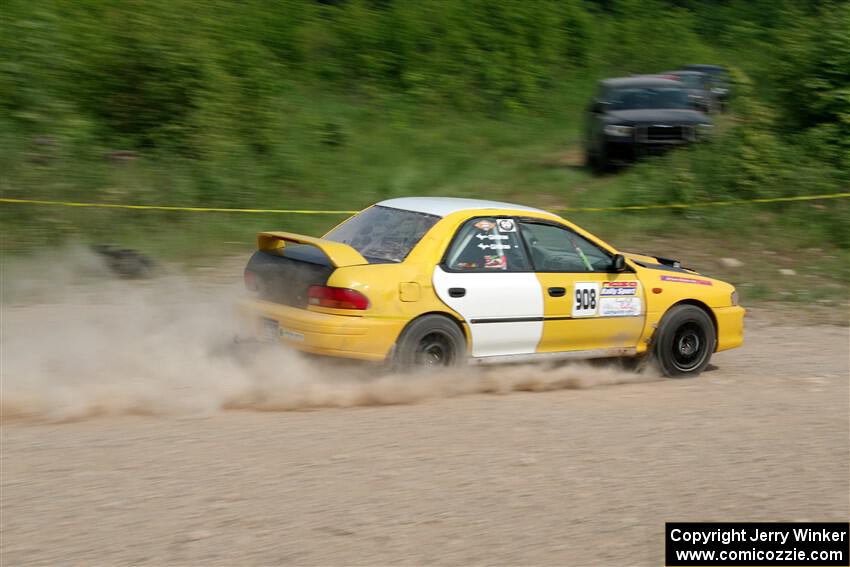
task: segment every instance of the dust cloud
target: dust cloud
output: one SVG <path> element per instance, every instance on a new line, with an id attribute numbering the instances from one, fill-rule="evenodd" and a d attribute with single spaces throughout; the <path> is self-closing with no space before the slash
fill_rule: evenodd
<path id="1" fill-rule="evenodd" d="M 469 394 L 574 389 L 656 379 L 653 371 L 632 372 L 613 365 L 575 364 L 557 367 L 530 365 L 400 375 L 365 363 L 317 360 L 282 347 L 267 345 L 235 345 L 232 301 L 242 293 L 241 287 L 205 283 L 194 277 L 165 272 L 153 280 L 127 282 L 113 278 L 98 256 L 79 245 L 2 268 L 2 392 L 0 410 L 3 420 L 69 421 L 104 415 L 135 414 L 187 417 L 208 416 L 231 408 L 270 411 L 408 403 Z"/>

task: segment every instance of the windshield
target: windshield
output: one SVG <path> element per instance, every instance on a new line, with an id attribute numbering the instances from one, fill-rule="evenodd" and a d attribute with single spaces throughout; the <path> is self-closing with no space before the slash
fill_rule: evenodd
<path id="1" fill-rule="evenodd" d="M 675 87 L 633 87 L 629 88 L 616 89 L 611 92 L 609 100 L 611 110 L 654 109 L 689 108 L 687 92 L 683 88 Z"/>
<path id="2" fill-rule="evenodd" d="M 676 79 L 684 83 L 688 88 L 692 88 L 694 89 L 702 87 L 703 83 L 702 77 L 698 75 L 692 75 L 687 74 L 683 75 L 677 75 Z"/>
<path id="3" fill-rule="evenodd" d="M 725 68 L 713 67 L 708 68 L 698 68 L 692 69 L 710 75 L 714 83 L 728 83 L 727 71 Z"/>
<path id="4" fill-rule="evenodd" d="M 372 263 L 391 262 L 401 262 L 425 234 L 440 218 L 434 215 L 385 207 L 376 205 L 352 217 L 325 235 L 325 239 L 350 245 Z"/>

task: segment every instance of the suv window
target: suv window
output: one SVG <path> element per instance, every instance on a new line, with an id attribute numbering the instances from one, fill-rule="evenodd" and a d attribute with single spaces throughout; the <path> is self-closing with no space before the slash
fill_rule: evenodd
<path id="1" fill-rule="evenodd" d="M 450 247 L 445 263 L 448 269 L 455 271 L 486 272 L 511 271 L 530 271 L 531 267 L 520 240 L 516 220 L 508 218 L 479 217 L 468 220 L 458 231 Z"/>
<path id="2" fill-rule="evenodd" d="M 548 224 L 523 221 L 520 225 L 522 236 L 530 253 L 535 270 L 542 272 L 609 272 L 612 268 L 613 258 L 608 252 L 574 232 L 566 228 Z"/>
<path id="3" fill-rule="evenodd" d="M 325 239 L 350 245 L 363 255 L 371 263 L 387 263 L 403 261 L 413 248 L 425 234 L 440 218 L 439 216 L 375 205 L 352 217 L 325 235 Z"/>

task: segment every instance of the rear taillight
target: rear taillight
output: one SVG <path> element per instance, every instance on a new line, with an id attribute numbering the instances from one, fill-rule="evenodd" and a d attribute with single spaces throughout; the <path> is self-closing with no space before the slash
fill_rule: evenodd
<path id="1" fill-rule="evenodd" d="M 316 306 L 340 309 L 347 309 L 364 310 L 369 307 L 369 301 L 367 297 L 361 293 L 352 289 L 315 285 L 308 288 L 308 304 Z"/>
<path id="2" fill-rule="evenodd" d="M 256 273 L 246 268 L 243 274 L 244 282 L 245 286 L 248 291 L 255 292 L 258 290 L 258 286 L 257 277 Z"/>

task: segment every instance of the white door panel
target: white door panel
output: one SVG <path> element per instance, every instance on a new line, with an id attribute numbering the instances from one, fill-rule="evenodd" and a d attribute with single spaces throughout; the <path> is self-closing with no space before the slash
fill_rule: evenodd
<path id="1" fill-rule="evenodd" d="M 472 337 L 472 357 L 518 354 L 534 354 L 543 332 L 543 323 L 542 319 L 538 321 L 518 322 L 496 322 L 490 323 L 480 322 L 470 325 Z"/>
<path id="2" fill-rule="evenodd" d="M 434 289 L 440 299 L 462 316 L 470 327 L 472 338 L 472 356 L 483 356 L 534 353 L 542 335 L 544 310 L 542 289 L 535 273 L 480 273 L 447 272 L 437 265 L 433 277 Z M 450 290 L 463 290 L 462 297 L 452 297 Z"/>

